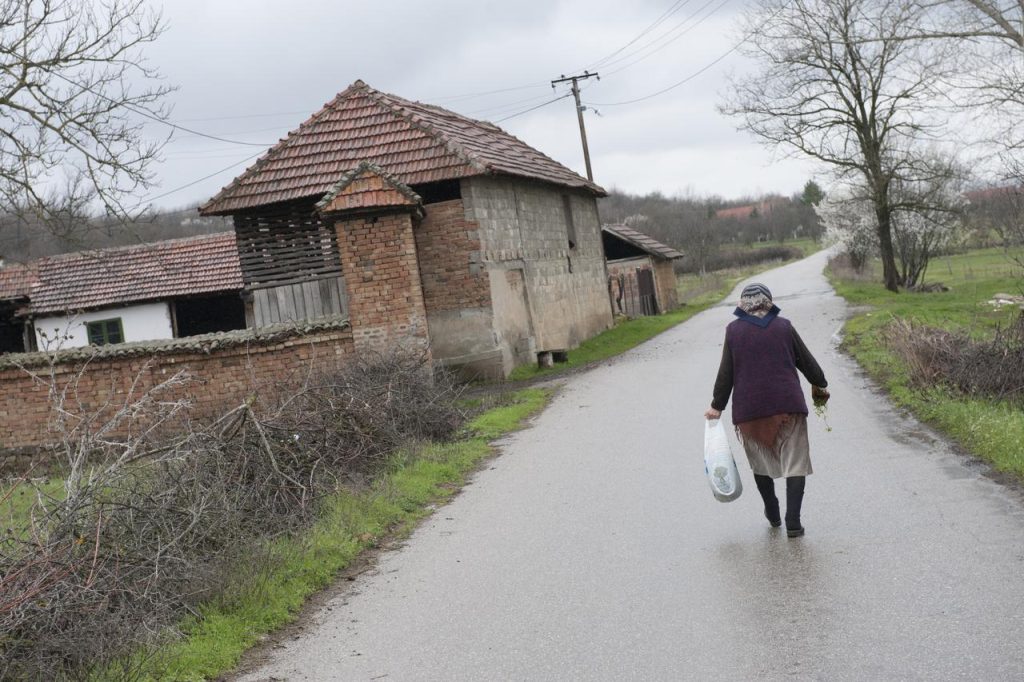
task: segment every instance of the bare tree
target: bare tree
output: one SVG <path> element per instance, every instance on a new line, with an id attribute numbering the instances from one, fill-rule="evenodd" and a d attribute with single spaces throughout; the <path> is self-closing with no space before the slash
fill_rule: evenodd
<path id="1" fill-rule="evenodd" d="M 109 216 L 126 217 L 130 213 L 129 200 L 134 191 L 151 185 L 150 165 L 162 144 L 143 138 L 143 119 L 164 117 L 161 103 L 170 88 L 157 82 L 159 74 L 145 63 L 141 50 L 163 32 L 161 16 L 147 7 L 146 0 L 0 0 L 0 214 L 21 217 L 13 222 L 67 234 L 70 220 L 79 230 L 89 210 L 101 209 Z"/>
<path id="2" fill-rule="evenodd" d="M 950 69 L 948 45 L 906 40 L 906 36 L 920 26 L 926 8 L 910 0 L 764 0 L 746 16 L 747 41 L 744 51 L 761 65 L 758 72 L 732 79 L 732 92 L 721 110 L 742 119 L 742 127 L 760 137 L 765 144 L 808 156 L 830 165 L 842 181 L 861 184 L 874 211 L 885 287 L 896 292 L 899 283 L 892 238 L 893 213 L 900 208 L 892 187 L 899 178 L 912 179 L 931 172 L 918 150 L 921 141 L 938 132 L 939 121 L 928 119 L 933 83 L 942 82 Z"/>

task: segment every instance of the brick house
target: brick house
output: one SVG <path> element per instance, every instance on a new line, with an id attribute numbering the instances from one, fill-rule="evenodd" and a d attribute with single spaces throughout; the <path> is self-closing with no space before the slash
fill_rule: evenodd
<path id="1" fill-rule="evenodd" d="M 517 365 L 535 361 L 540 353 L 565 351 L 612 325 L 596 199 L 605 191 L 492 124 L 374 90 L 358 80 L 313 115 L 199 209 L 202 215 L 232 215 L 234 222 L 250 327 L 347 314 L 357 352 L 399 342 L 424 344 L 436 360 L 475 375 L 504 377 Z"/>

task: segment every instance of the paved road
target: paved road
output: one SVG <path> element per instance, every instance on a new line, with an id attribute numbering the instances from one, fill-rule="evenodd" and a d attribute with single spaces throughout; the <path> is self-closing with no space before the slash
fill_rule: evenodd
<path id="1" fill-rule="evenodd" d="M 831 383 L 830 433 L 812 413 L 809 426 L 815 474 L 808 479 L 803 519 L 808 535 L 791 540 L 765 523 L 746 461 L 739 459 L 747 491 L 733 504 L 715 502 L 702 472 L 702 423 L 732 305 L 716 307 L 620 358 L 567 381 L 559 396 L 531 427 L 504 441 L 504 453 L 458 497 L 424 524 L 401 550 L 383 555 L 376 569 L 317 614 L 308 633 L 279 650 L 246 680 L 775 680 L 1024 680 L 1024 496 L 989 480 L 978 463 L 960 457 L 914 422 L 895 414 L 833 345 L 846 311 L 822 277 L 823 253 L 761 276 L 823 366 Z"/>

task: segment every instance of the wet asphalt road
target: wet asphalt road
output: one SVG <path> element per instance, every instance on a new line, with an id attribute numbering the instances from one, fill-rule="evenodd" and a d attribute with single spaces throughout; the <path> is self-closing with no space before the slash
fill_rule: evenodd
<path id="1" fill-rule="evenodd" d="M 895 414 L 834 346 L 846 310 L 821 275 L 824 253 L 761 276 L 818 359 L 831 383 L 830 433 L 813 413 L 809 420 L 814 474 L 808 479 L 803 518 L 807 536 L 792 540 L 766 524 L 746 461 L 732 439 L 746 491 L 729 505 L 714 501 L 702 470 L 703 422 L 732 305 L 718 306 L 613 361 L 567 380 L 558 397 L 531 427 L 503 441 L 503 453 L 456 499 L 429 519 L 400 550 L 383 554 L 378 565 L 316 615 L 303 636 L 270 653 L 266 663 L 243 679 L 330 680 L 1024 680 L 1024 496 L 985 477 L 984 466 L 956 454 L 913 421 Z"/>

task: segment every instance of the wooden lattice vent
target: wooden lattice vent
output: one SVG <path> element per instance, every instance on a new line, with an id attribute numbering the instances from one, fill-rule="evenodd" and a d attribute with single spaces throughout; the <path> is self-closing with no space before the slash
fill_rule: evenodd
<path id="1" fill-rule="evenodd" d="M 329 225 L 324 224 L 314 212 L 311 204 L 303 202 L 265 208 L 258 212 L 233 215 L 241 268 L 246 288 L 250 290 L 338 277 L 342 274 L 336 235 Z"/>

